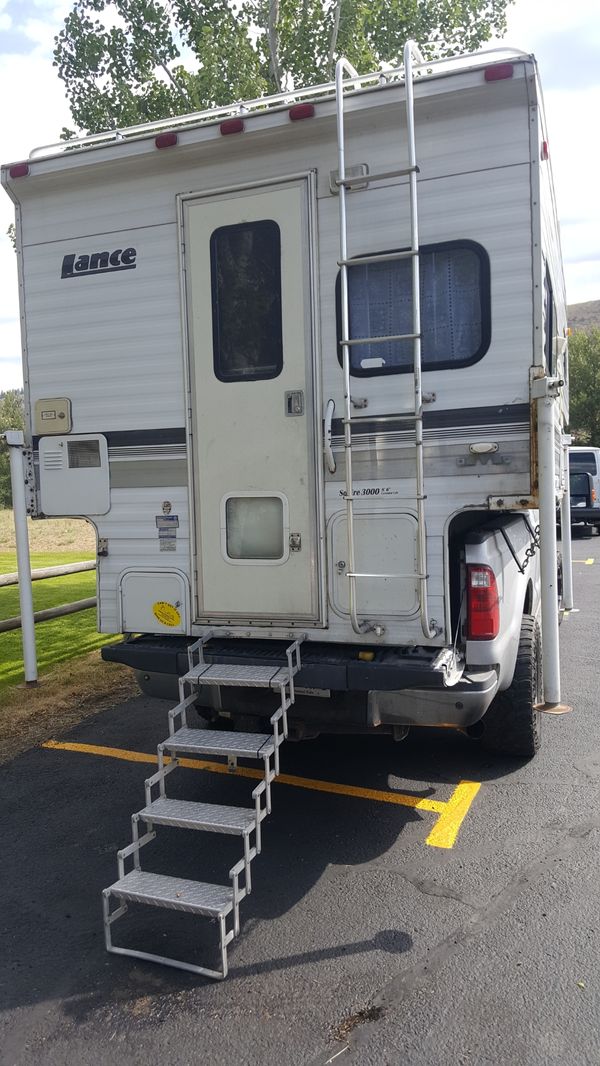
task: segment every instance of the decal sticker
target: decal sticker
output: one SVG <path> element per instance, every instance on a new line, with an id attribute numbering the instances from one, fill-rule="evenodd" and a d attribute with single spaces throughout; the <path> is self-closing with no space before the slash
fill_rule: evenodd
<path id="1" fill-rule="evenodd" d="M 153 604 L 152 609 L 154 615 L 161 624 L 166 626 L 173 627 L 181 625 L 181 616 L 177 607 L 165 601 L 158 601 Z"/>
<path id="2" fill-rule="evenodd" d="M 360 488 L 353 489 L 353 498 L 380 497 L 391 497 L 400 495 L 400 488 L 380 482 L 372 482 Z M 346 489 L 340 489 L 339 492 L 340 497 L 346 498 Z"/>
<path id="3" fill-rule="evenodd" d="M 178 515 L 167 514 L 155 516 L 156 525 L 158 533 L 160 551 L 175 551 L 177 546 L 176 541 L 179 524 L 179 519 Z"/>
<path id="4" fill-rule="evenodd" d="M 137 250 L 131 246 L 124 249 L 118 248 L 111 252 L 105 251 L 95 252 L 88 254 L 68 254 L 63 257 L 61 271 L 61 280 L 65 279 L 135 269 L 136 265 Z"/>

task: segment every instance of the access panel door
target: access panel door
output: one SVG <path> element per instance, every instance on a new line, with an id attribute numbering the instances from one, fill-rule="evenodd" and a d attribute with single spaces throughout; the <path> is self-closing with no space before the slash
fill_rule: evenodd
<path id="1" fill-rule="evenodd" d="M 319 620 L 318 537 L 315 497 L 314 418 L 312 375 L 310 255 L 307 181 L 301 180 L 271 187 L 188 201 L 185 208 L 187 291 L 192 371 L 199 619 L 263 624 L 273 621 Z"/>

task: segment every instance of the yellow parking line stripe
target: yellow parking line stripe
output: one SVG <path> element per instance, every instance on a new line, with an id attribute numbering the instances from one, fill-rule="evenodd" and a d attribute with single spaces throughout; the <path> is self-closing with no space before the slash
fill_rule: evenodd
<path id="1" fill-rule="evenodd" d="M 480 782 L 466 781 L 460 781 L 449 800 L 444 805 L 444 810 L 426 839 L 426 843 L 432 846 L 444 848 L 452 848 L 456 840 L 460 828 L 481 786 Z"/>
<path id="2" fill-rule="evenodd" d="M 584 560 L 574 559 L 571 561 L 574 563 L 579 563 L 585 565 L 593 565 L 595 561 L 594 557 L 590 557 L 590 558 Z"/>
<path id="3" fill-rule="evenodd" d="M 276 782 L 295 787 L 395 805 L 410 807 L 416 810 L 433 812 L 438 815 L 437 823 L 427 838 L 426 843 L 434 847 L 451 848 L 454 844 L 461 825 L 480 787 L 479 782 L 461 781 L 448 801 L 440 801 L 396 792 L 379 790 L 290 775 L 281 773 Z M 97 745 L 49 740 L 41 746 L 46 749 L 68 751 L 151 765 L 157 765 L 157 756 L 153 754 Z M 187 768 L 223 774 L 232 773 L 225 764 L 199 759 L 179 758 L 180 765 Z M 239 776 L 262 780 L 263 772 L 258 769 L 238 766 L 233 774 Z"/>

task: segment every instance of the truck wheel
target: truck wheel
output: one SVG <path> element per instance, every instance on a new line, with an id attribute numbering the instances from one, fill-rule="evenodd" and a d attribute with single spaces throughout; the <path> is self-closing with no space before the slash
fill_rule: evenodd
<path id="1" fill-rule="evenodd" d="M 541 714 L 534 709 L 541 701 L 542 679 L 541 654 L 541 637 L 539 625 L 532 615 L 523 615 L 514 676 L 511 685 L 496 696 L 483 720 L 484 731 L 481 744 L 490 752 L 531 759 L 539 749 L 541 740 Z"/>

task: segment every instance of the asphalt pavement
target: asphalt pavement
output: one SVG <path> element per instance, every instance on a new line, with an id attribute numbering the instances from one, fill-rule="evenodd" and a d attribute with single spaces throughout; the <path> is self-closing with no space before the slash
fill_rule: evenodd
<path id="1" fill-rule="evenodd" d="M 409 1066 L 600 1063 L 600 809 L 600 704 L 596 671 L 600 642 L 600 538 L 574 541 L 576 607 L 562 625 L 563 697 L 576 708 L 570 716 L 544 719 L 542 749 L 533 761 L 494 760 L 467 738 L 448 732 L 415 733 L 398 745 L 389 738 L 326 738 L 283 747 L 282 780 L 273 787 L 273 814 L 264 825 L 263 852 L 253 865 L 253 892 L 242 906 L 243 935 L 230 946 L 230 974 L 223 984 L 104 952 L 100 891 L 116 879 L 115 851 L 130 840 L 130 813 L 143 807 L 143 785 L 156 745 L 167 734 L 167 703 L 140 697 L 83 722 L 55 747 L 33 749 L 5 766 L 0 775 L 2 870 L 0 889 L 0 1063 L 4 1066 L 76 1066 L 162 1062 L 175 1066 L 199 1063 L 293 1066 Z M 165 828 L 143 855 L 155 870 L 224 883 L 241 850 L 236 839 Z M 215 928 L 202 919 L 140 907 L 114 926 L 115 941 L 193 958 L 215 952 Z M 253 779 L 188 768 L 172 775 L 173 795 L 247 806 Z M 477 782 L 460 799 L 459 782 Z"/>

